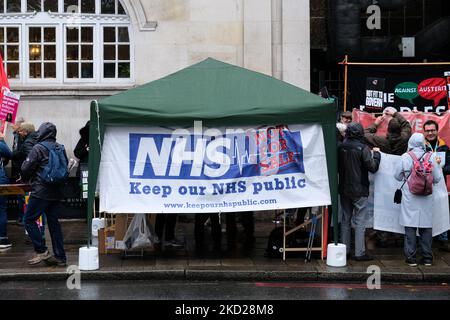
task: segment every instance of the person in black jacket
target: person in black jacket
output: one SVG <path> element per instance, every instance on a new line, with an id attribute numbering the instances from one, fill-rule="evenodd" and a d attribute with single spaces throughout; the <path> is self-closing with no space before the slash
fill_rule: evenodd
<path id="1" fill-rule="evenodd" d="M 20 125 L 25 122 L 24 117 L 18 117 L 13 125 L 12 123 L 13 142 L 12 151 L 13 153 L 19 149 L 22 142 L 22 138 L 19 134 Z M 22 162 L 12 159 L 11 164 L 11 174 L 10 183 L 15 184 L 19 182 L 21 177 L 20 172 Z M 25 201 L 24 196 L 20 195 L 17 198 L 17 224 L 23 226 L 24 206 Z"/>
<path id="2" fill-rule="evenodd" d="M 34 146 L 37 142 L 37 132 L 35 132 L 35 128 L 33 124 L 27 122 L 23 122 L 18 129 L 18 133 L 21 139 L 21 143 L 16 150 L 13 150 L 13 156 L 12 160 L 16 162 L 20 168 L 28 155 L 31 151 Z M 20 171 L 19 176 L 20 178 Z"/>
<path id="3" fill-rule="evenodd" d="M 22 142 L 22 139 L 19 133 L 20 125 L 26 121 L 21 117 L 20 117 L 15 120 L 17 121 L 12 125 L 13 135 L 13 141 L 12 152 L 14 152 L 18 150 L 19 149 Z M 12 181 L 10 182 L 15 183 L 20 177 L 20 175 L 21 163 L 13 159 L 12 158 L 11 175 Z"/>
<path id="4" fill-rule="evenodd" d="M 35 144 L 37 143 L 37 133 L 35 132 L 35 128 L 33 124 L 26 122 L 22 122 L 19 126 L 16 131 L 19 137 L 20 143 L 16 145 L 13 149 L 12 156 L 12 160 L 13 164 L 19 168 L 13 175 L 14 179 L 13 183 L 21 182 L 21 173 L 20 169 L 23 163 Z M 23 225 L 24 211 L 25 197 L 22 195 L 18 195 L 18 218 L 17 222 L 19 225 Z M 42 227 L 41 231 L 45 236 L 45 229 Z M 43 226 L 46 224 L 44 222 Z"/>
<path id="5" fill-rule="evenodd" d="M 45 122 L 38 128 L 37 142 L 22 165 L 21 169 L 23 179 L 30 182 L 31 186 L 31 193 L 25 216 L 25 226 L 29 236 L 32 241 L 36 256 L 27 261 L 29 265 L 33 265 L 38 264 L 43 261 L 50 264 L 55 264 L 62 266 L 66 266 L 66 256 L 63 243 L 63 236 L 58 217 L 61 211 L 61 201 L 64 197 L 61 186 L 57 184 L 53 185 L 45 183 L 40 175 L 42 171 L 48 163 L 49 159 L 49 150 L 39 142 L 46 142 L 52 145 L 57 144 L 56 139 L 57 128 L 53 123 Z M 45 212 L 52 242 L 54 257 L 49 253 L 48 249 L 35 221 L 38 219 L 43 212 Z M 68 156 L 65 154 L 66 160 Z"/>
<path id="6" fill-rule="evenodd" d="M 80 170 L 87 170 L 89 151 L 89 129 L 90 121 L 87 121 L 87 122 L 84 127 L 79 130 L 80 136 L 80 138 L 74 150 L 74 154 L 79 160 L 78 174 L 79 176 Z"/>
<path id="7" fill-rule="evenodd" d="M 450 150 L 445 141 L 438 135 L 439 129 L 438 123 L 433 120 L 429 120 L 424 123 L 423 127 L 425 140 L 426 151 L 437 152 L 445 152 L 445 164 L 442 169 L 445 179 L 450 173 Z M 448 238 L 448 233 L 447 231 L 435 237 L 440 249 L 447 252 L 450 252 L 450 244 Z"/>
<path id="8" fill-rule="evenodd" d="M 367 221 L 366 212 L 367 199 L 369 195 L 369 181 L 368 172 L 375 173 L 378 169 L 381 157 L 378 149 L 374 147 L 372 154 L 369 148 L 364 142 L 364 130 L 360 123 L 350 123 L 347 128 L 345 141 L 338 148 L 339 191 L 343 214 L 341 226 L 341 233 L 342 241 L 346 246 L 347 254 L 350 254 L 350 243 L 351 229 L 352 221 L 355 226 L 355 260 L 360 261 L 368 261 L 374 259 L 365 253 L 365 226 Z"/>

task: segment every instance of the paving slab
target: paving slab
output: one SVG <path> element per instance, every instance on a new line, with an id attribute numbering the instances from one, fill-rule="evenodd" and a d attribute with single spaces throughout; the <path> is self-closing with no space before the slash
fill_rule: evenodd
<path id="1" fill-rule="evenodd" d="M 247 258 L 239 258 L 237 259 L 222 259 L 221 261 L 221 265 L 227 267 L 242 267 L 240 266 L 247 267 L 253 267 L 254 265 L 253 261 L 251 259 Z"/>
<path id="2" fill-rule="evenodd" d="M 219 253 L 213 252 L 211 247 L 201 255 L 195 252 L 195 243 L 193 235 L 193 223 L 178 223 L 182 226 L 177 231 L 186 242 L 185 248 L 156 251 L 146 251 L 143 258 L 137 257 L 125 257 L 121 254 L 100 255 L 100 270 L 92 271 L 82 271 L 82 278 L 96 280 L 137 279 L 161 279 L 204 280 L 289 281 L 356 281 L 366 282 L 368 277 L 367 268 L 373 265 L 380 267 L 382 282 L 412 282 L 425 281 L 450 283 L 450 254 L 434 248 L 435 260 L 434 266 L 413 268 L 405 266 L 402 247 L 380 248 L 373 247 L 368 253 L 374 256 L 376 260 L 364 262 L 349 260 L 346 267 L 340 268 L 329 267 L 317 254 L 313 254 L 312 261 L 304 262 L 304 254 L 288 253 L 286 261 L 281 258 L 269 258 L 265 256 L 268 235 L 275 225 L 257 221 L 255 233 L 256 238 L 255 246 L 250 250 L 245 250 L 240 242 L 235 249 L 228 249 L 226 243 L 226 234 L 223 235 L 223 251 Z M 0 252 L 0 280 L 64 280 L 68 278 L 67 268 L 41 266 L 29 267 L 25 262 L 34 255 L 32 245 L 24 243 L 26 238 L 21 227 L 12 225 L 8 230 L 14 243 L 13 249 Z M 86 237 L 86 222 L 70 222 L 62 221 L 65 238 L 65 247 L 69 264 L 78 265 L 78 251 Z M 47 240 L 50 251 L 52 244 Z"/>
<path id="3" fill-rule="evenodd" d="M 219 267 L 222 265 L 220 259 L 200 259 L 190 258 L 188 261 L 188 267 Z"/>

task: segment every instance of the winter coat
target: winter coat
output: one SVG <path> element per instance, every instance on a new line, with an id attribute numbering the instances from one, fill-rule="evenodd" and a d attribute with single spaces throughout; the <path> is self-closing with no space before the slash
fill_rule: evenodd
<path id="1" fill-rule="evenodd" d="M 87 121 L 87 122 L 84 127 L 79 130 L 80 136 L 81 136 L 74 150 L 74 154 L 79 160 L 79 164 L 76 173 L 78 177 L 81 177 L 81 170 L 87 170 L 88 163 L 89 149 L 88 151 L 89 143 L 89 129 L 90 121 Z"/>
<path id="2" fill-rule="evenodd" d="M 13 157 L 12 161 L 11 170 L 11 176 L 14 181 L 15 181 L 20 177 L 22 161 L 16 160 Z M 16 132 L 14 132 L 13 135 L 13 145 L 12 150 L 13 154 L 18 151 L 23 141 L 20 135 Z"/>
<path id="3" fill-rule="evenodd" d="M 12 153 L 10 149 L 3 139 L 1 140 L 0 141 L 0 158 L 12 159 Z M 9 183 L 9 179 L 7 175 L 2 161 L 0 161 L 0 184 L 5 184 Z"/>
<path id="4" fill-rule="evenodd" d="M 40 174 L 49 161 L 49 150 L 38 142 L 47 142 L 51 144 L 56 144 L 56 135 L 57 131 L 54 124 L 48 122 L 42 124 L 37 131 L 37 143 L 33 148 L 26 159 L 23 163 L 21 168 L 22 172 L 22 176 L 25 181 L 29 181 L 31 185 L 31 196 L 37 198 L 48 200 L 59 200 L 63 198 L 63 188 L 59 185 L 51 185 L 44 183 L 40 175 Z"/>
<path id="5" fill-rule="evenodd" d="M 443 168 L 443 172 L 445 176 L 449 175 L 450 173 L 450 150 L 448 146 L 446 144 L 444 140 L 438 137 L 437 140 L 437 146 L 433 149 L 430 143 L 426 140 L 425 141 L 426 150 L 428 151 L 437 152 L 445 152 L 445 164 Z"/>
<path id="6" fill-rule="evenodd" d="M 80 136 L 81 136 L 74 150 L 74 154 L 80 161 L 80 163 L 84 163 L 86 164 L 88 163 L 88 159 L 89 133 L 89 122 L 90 124 L 89 120 L 84 127 L 79 130 Z"/>
<path id="7" fill-rule="evenodd" d="M 433 219 L 433 213 L 431 209 L 433 205 L 433 195 L 424 196 L 412 194 L 409 190 L 408 184 L 406 182 L 402 189 L 402 193 L 401 212 L 399 220 L 400 225 L 407 227 L 430 228 L 432 227 Z M 418 159 L 423 155 L 426 149 L 425 146 L 425 140 L 423 134 L 418 133 L 414 133 L 409 140 L 408 145 L 408 150 L 414 152 Z M 407 152 L 401 156 L 401 166 L 398 166 L 395 174 L 395 178 L 400 181 L 404 181 L 405 178 L 409 176 L 413 165 L 413 161 L 411 157 Z M 433 184 L 437 184 L 442 177 L 442 171 L 436 163 L 434 154 L 429 160 L 432 160 L 434 165 L 433 174 Z"/>
<path id="8" fill-rule="evenodd" d="M 348 198 L 356 199 L 362 197 L 368 197 L 369 193 L 369 183 L 368 172 L 375 173 L 378 169 L 381 157 L 380 152 L 374 152 L 373 155 L 368 146 L 364 144 L 364 134 L 362 126 L 358 123 L 350 123 L 346 132 L 346 138 L 342 144 L 338 146 L 338 159 L 339 181 L 339 193 Z"/>
<path id="9" fill-rule="evenodd" d="M 390 132 L 388 124 L 388 132 L 386 137 L 384 136 L 376 135 L 377 129 L 376 125 L 374 123 L 366 128 L 364 136 L 366 141 L 370 146 L 375 147 L 380 147 L 381 152 L 389 154 L 401 155 L 407 151 L 408 141 L 411 135 L 412 131 L 410 123 L 402 116 L 397 112 L 393 118 L 397 119 L 400 126 L 399 132 Z"/>
<path id="10" fill-rule="evenodd" d="M 28 155 L 31 151 L 34 146 L 37 142 L 37 132 L 33 132 L 33 133 L 28 134 L 23 141 L 16 150 L 13 150 L 12 155 L 12 160 L 17 163 L 19 170 L 18 174 L 20 174 L 20 169 L 23 163 Z"/>

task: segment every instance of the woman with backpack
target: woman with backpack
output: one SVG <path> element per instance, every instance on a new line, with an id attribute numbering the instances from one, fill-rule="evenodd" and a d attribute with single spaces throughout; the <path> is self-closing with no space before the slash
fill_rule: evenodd
<path id="1" fill-rule="evenodd" d="M 425 141 L 423 134 L 419 133 L 414 133 L 408 141 L 408 151 L 401 156 L 401 165 L 396 169 L 395 178 L 400 181 L 406 181 L 402 190 L 400 225 L 405 227 L 404 251 L 406 258 L 406 263 L 410 266 L 417 266 L 416 253 L 416 234 L 418 228 L 419 234 L 419 243 L 422 253 L 422 264 L 429 267 L 432 263 L 433 258 L 432 251 L 432 233 L 433 213 L 431 210 L 433 203 L 432 189 L 434 184 L 436 184 L 440 181 L 442 174 L 439 167 L 440 159 L 429 152 L 426 152 Z M 422 176 L 421 171 L 426 173 Z"/>

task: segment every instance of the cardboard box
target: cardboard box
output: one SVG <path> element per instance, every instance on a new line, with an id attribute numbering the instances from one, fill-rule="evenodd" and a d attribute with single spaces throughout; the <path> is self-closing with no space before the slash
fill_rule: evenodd
<path id="1" fill-rule="evenodd" d="M 114 225 L 105 228 L 99 229 L 99 236 L 98 240 L 99 244 L 99 254 L 122 253 L 125 249 L 125 245 L 123 241 L 124 237 L 129 226 L 134 216 L 133 214 L 116 214 L 114 218 Z M 156 216 L 157 215 L 153 214 L 146 215 L 147 219 L 147 225 L 148 223 L 151 231 L 150 223 L 153 227 L 154 225 Z"/>
<path id="2" fill-rule="evenodd" d="M 117 214 L 115 217 L 115 226 L 114 224 L 115 230 L 115 240 L 123 240 L 124 237 L 129 225 L 128 216 L 127 214 Z"/>
<path id="3" fill-rule="evenodd" d="M 98 246 L 99 254 L 106 254 L 105 241 L 105 230 L 104 228 L 100 228 L 99 230 L 98 228 Z"/>

